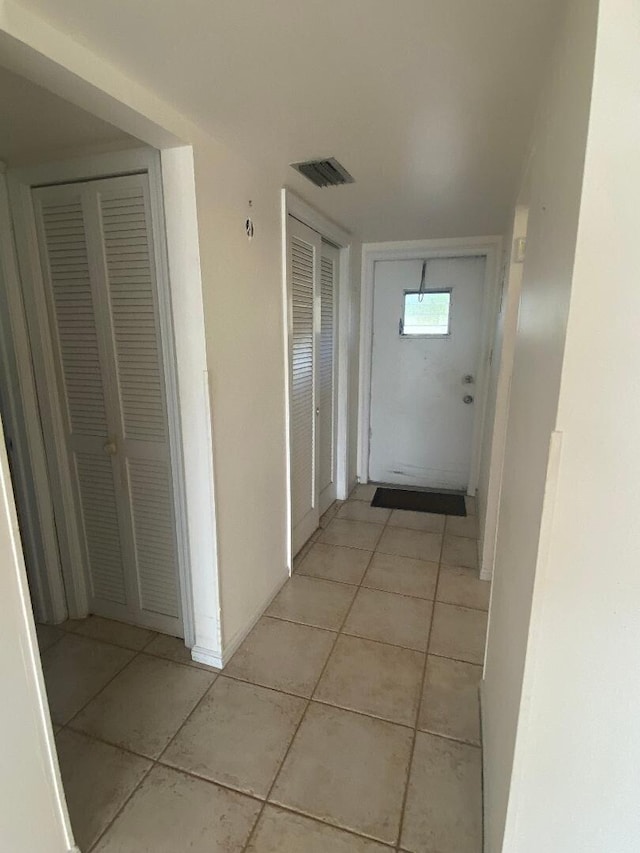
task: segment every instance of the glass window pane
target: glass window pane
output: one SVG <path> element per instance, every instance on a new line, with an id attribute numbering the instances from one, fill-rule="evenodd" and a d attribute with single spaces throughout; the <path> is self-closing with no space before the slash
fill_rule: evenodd
<path id="1" fill-rule="evenodd" d="M 450 308 L 450 301 L 451 293 L 447 291 L 428 291 L 421 294 L 417 293 L 405 293 L 404 301 L 403 336 L 420 335 L 445 335 L 449 333 Z"/>

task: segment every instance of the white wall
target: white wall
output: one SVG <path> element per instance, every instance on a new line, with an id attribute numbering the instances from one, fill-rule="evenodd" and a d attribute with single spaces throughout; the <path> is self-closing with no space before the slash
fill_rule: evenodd
<path id="1" fill-rule="evenodd" d="M 38 525 L 28 525 L 29 518 L 37 518 L 37 510 L 32 486 L 33 475 L 25 446 L 26 426 L 19 391 L 19 376 L 15 357 L 8 301 L 6 297 L 6 268 L 13 258 L 6 257 L 14 250 L 11 230 L 6 226 L 10 222 L 6 205 L 6 187 L 4 174 L 0 173 L 0 410 L 5 432 L 3 438 L 9 446 L 14 448 L 13 457 L 11 461 L 16 505 L 19 514 L 22 533 L 22 544 L 25 555 L 29 586 L 35 601 L 42 601 L 44 605 L 36 615 L 43 620 L 52 609 L 51 597 L 42 572 L 35 568 L 44 565 L 43 545 L 39 535 Z"/>
<path id="2" fill-rule="evenodd" d="M 4 442 L 0 440 L 0 593 L 0 672 L 2 676 L 2 698 L 0 712 L 3 735 L 0 742 L 0 846 L 2 850 L 26 853 L 60 853 L 70 850 L 72 844 L 66 807 L 60 798 L 61 786 L 46 701 L 16 517 L 9 471 Z"/>
<path id="3" fill-rule="evenodd" d="M 360 242 L 353 242 L 351 252 L 351 291 L 349 323 L 349 346 L 348 350 L 349 368 L 349 390 L 347 473 L 349 492 L 355 487 L 357 480 L 357 455 L 359 400 L 359 363 L 360 341 L 360 311 L 362 268 L 362 246 Z"/>
<path id="4" fill-rule="evenodd" d="M 493 572 L 500 495 L 508 414 L 508 407 L 523 268 L 523 264 L 514 255 L 515 240 L 526 237 L 528 206 L 520 203 L 516 208 L 507 238 L 498 309 L 494 334 L 488 384 L 485 426 L 481 451 L 477 495 L 480 536 L 479 546 L 480 560 L 480 578 L 491 580 Z"/>
<path id="5" fill-rule="evenodd" d="M 547 545 L 547 554 L 536 575 L 530 639 L 524 689 L 528 708 L 519 732 L 517 809 L 508 848 L 523 853 L 545 850 L 567 853 L 633 853 L 640 848 L 640 726 L 638 722 L 640 703 L 640 449 L 640 402 L 638 372 L 640 361 L 640 259 L 636 249 L 640 227 L 640 88 L 640 5 L 632 0 L 601 0 L 591 110 L 569 317 L 556 428 L 562 437 Z"/>
<path id="6" fill-rule="evenodd" d="M 508 424 L 483 693 L 485 782 L 486 850 L 491 853 L 520 850 L 514 843 L 512 834 L 517 804 L 510 792 L 516 743 L 523 707 L 522 685 L 534 580 L 536 572 L 550 438 L 555 427 L 577 232 L 595 41 L 596 0 L 568 0 L 532 142 L 530 203 L 526 259 L 524 267 L 510 399 Z M 566 851 L 562 848 L 540 844 L 538 850 Z M 585 391 L 591 360 L 583 365 Z"/>
<path id="7" fill-rule="evenodd" d="M 188 142 L 193 148 L 197 216 L 215 471 L 216 519 L 211 518 L 213 542 L 209 556 L 212 578 L 218 557 L 220 613 L 207 612 L 211 627 L 220 615 L 223 650 L 227 655 L 287 577 L 284 372 L 281 254 L 280 175 L 268 173 L 235 155 L 154 93 L 125 75 L 120 69 L 20 7 L 0 1 L 0 45 L 6 65 L 160 150 Z M 359 283 L 359 245 L 355 244 L 351 254 L 356 300 Z M 351 445 L 349 466 L 352 478 L 355 460 L 355 416 L 348 426 Z M 350 352 L 357 354 L 357 305 L 352 317 Z M 249 243 L 243 225 L 250 212 L 255 224 L 255 237 Z M 352 388 L 356 386 L 357 360 L 354 356 L 350 368 Z M 355 389 L 350 402 L 353 415 L 357 395 Z M 208 590 L 207 608 L 216 597 Z"/>
<path id="8" fill-rule="evenodd" d="M 212 141 L 194 146 L 195 174 L 201 266 L 212 412 L 223 648 L 231 647 L 287 577 L 285 447 L 285 387 L 283 341 L 280 190 L 277 184 L 253 171 L 249 165 Z M 243 225 L 249 212 L 255 224 L 255 237 L 248 242 Z"/>
<path id="9" fill-rule="evenodd" d="M 231 650 L 287 577 L 283 324 L 282 299 L 280 187 L 276 176 L 266 175 L 234 155 L 162 101 L 68 37 L 25 13 L 4 17 L 0 1 L 0 42 L 5 63 L 158 148 L 192 144 L 199 246 L 182 247 L 181 268 L 188 269 L 199 249 L 215 467 L 216 520 L 210 504 L 213 542 L 209 556 L 211 576 L 214 580 L 218 550 L 220 613 L 208 613 L 212 625 L 221 617 L 223 653 Z M 54 802 L 55 753 L 47 753 L 48 716 L 42 703 L 40 663 L 33 646 L 33 628 L 22 565 L 22 588 L 11 592 L 12 576 L 4 572 L 0 582 L 1 624 L 13 641 L 1 643 L 3 689 L 13 700 L 0 704 L 0 725 L 13 732 L 0 766 L 0 809 L 9 813 L 0 846 L 26 853 L 55 852 L 68 848 L 64 805 Z M 355 295 L 359 286 L 360 246 L 354 243 L 352 254 Z M 350 350 L 357 353 L 357 304 L 351 316 Z M 182 154 L 165 156 L 165 166 L 171 163 L 175 174 L 186 165 Z M 250 212 L 255 224 L 255 237 L 248 242 L 243 223 Z M 11 545 L 4 537 L 4 514 L 0 513 L 0 555 Z M 352 442 L 349 466 L 352 473 L 355 459 L 354 428 L 348 424 Z M 352 387 L 357 376 L 357 357 L 350 367 Z M 2 460 L 2 484 L 7 484 L 5 459 Z"/>

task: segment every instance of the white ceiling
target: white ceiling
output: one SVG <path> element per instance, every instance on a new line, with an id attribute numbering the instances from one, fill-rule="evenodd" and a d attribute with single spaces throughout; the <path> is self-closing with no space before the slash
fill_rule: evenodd
<path id="1" fill-rule="evenodd" d="M 133 142 L 133 138 L 115 127 L 0 66 L 0 99 L 1 109 L 0 132 L 0 161 L 10 165 L 32 161 L 45 157 L 55 157 L 73 149 Z"/>
<path id="2" fill-rule="evenodd" d="M 501 233 L 505 228 L 527 142 L 544 65 L 549 52 L 559 0 L 276 0 L 55 0 L 21 0 L 23 5 L 62 29 L 153 90 L 205 128 L 304 193 L 309 200 L 368 241 Z M 355 185 L 319 191 L 287 167 L 290 161 L 334 154 L 356 178 Z"/>

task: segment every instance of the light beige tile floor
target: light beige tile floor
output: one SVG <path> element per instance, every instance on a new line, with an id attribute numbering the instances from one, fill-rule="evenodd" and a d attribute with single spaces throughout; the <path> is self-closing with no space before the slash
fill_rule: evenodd
<path id="1" fill-rule="evenodd" d="M 322 527 L 295 561 L 295 572 L 221 674 L 192 662 L 183 641 L 95 617 L 57 627 L 37 626 L 47 687 L 57 731 L 58 752 L 72 821 L 81 853 L 205 853 L 433 853 L 481 853 L 481 759 L 478 693 L 485 638 L 489 585 L 479 580 L 475 567 L 477 531 L 474 502 L 469 500 L 467 519 L 370 510 L 374 487 L 358 487 L 350 502 L 335 504 L 323 518 Z"/>
<path id="2" fill-rule="evenodd" d="M 177 730 L 210 686 L 214 677 L 209 673 L 157 658 L 141 654 L 111 681 L 72 721 L 73 728 L 144 756 L 154 759 L 165 749 Z"/>
<path id="3" fill-rule="evenodd" d="M 68 623 L 69 629 L 80 635 L 99 640 L 136 651 L 143 649 L 156 636 L 153 631 L 139 628 L 93 615 L 86 619 L 76 622 L 72 621 Z"/>

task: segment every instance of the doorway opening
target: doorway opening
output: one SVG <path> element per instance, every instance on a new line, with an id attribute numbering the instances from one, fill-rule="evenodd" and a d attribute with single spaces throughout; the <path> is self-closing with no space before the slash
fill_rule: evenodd
<path id="1" fill-rule="evenodd" d="M 19 401 L 26 419 L 38 421 L 46 466 L 22 489 L 35 492 L 37 505 L 52 501 L 59 564 L 32 565 L 31 573 L 45 573 L 45 583 L 65 612 L 49 613 L 49 621 L 58 622 L 63 614 L 77 619 L 92 614 L 183 637 L 189 602 L 185 518 L 179 511 L 183 489 L 180 433 L 176 429 L 177 387 L 157 153 L 145 149 L 95 159 L 89 166 L 73 160 L 10 171 L 8 179 L 20 274 L 15 302 L 22 298 L 25 324 L 14 331 L 32 363 L 37 410 L 26 400 Z M 27 524 L 40 527 L 39 520 L 29 517 Z"/>
<path id="2" fill-rule="evenodd" d="M 498 238 L 468 239 L 365 246 L 361 315 L 359 458 L 358 476 L 361 483 L 372 482 L 403 488 L 458 492 L 472 496 L 476 493 L 497 293 Z"/>
<path id="3" fill-rule="evenodd" d="M 0 90 L 7 95 L 9 132 L 0 134 L 0 156 L 7 166 L 0 174 L 0 405 L 44 680 L 42 730 L 51 762 L 50 774 L 70 842 L 85 851 L 95 843 L 112 816 L 114 780 L 124 783 L 117 796 L 129 796 L 148 768 L 163 739 L 170 738 L 214 679 L 212 668 L 192 661 L 192 646 L 207 664 L 220 656 L 214 519 L 211 504 L 203 505 L 201 494 L 211 495 L 212 467 L 201 286 L 198 263 L 192 152 L 189 145 L 160 151 L 21 77 L 0 68 Z M 196 620 L 192 582 L 205 588 Z"/>
<path id="4" fill-rule="evenodd" d="M 417 260 L 378 261 L 375 265 L 369 464 L 369 477 L 376 482 L 467 492 L 470 480 L 476 380 L 479 364 L 485 257 L 468 256 Z M 421 267 L 426 270 L 421 280 Z"/>
<path id="5" fill-rule="evenodd" d="M 293 559 L 319 527 L 321 516 L 327 513 L 337 499 L 346 499 L 348 490 L 347 471 L 348 342 L 350 235 L 287 190 L 283 190 L 283 248 L 285 260 L 284 300 L 288 388 L 287 400 L 290 545 L 289 569 Z"/>

